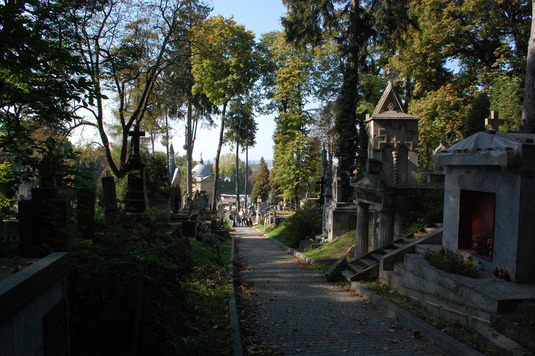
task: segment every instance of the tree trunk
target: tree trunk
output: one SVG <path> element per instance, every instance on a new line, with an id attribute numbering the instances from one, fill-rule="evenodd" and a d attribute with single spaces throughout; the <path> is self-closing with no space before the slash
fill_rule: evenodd
<path id="1" fill-rule="evenodd" d="M 532 16 L 531 31 L 527 59 L 525 85 L 523 106 L 521 131 L 527 133 L 535 133 L 535 56 L 535 0 L 532 3 Z"/>
<path id="2" fill-rule="evenodd" d="M 236 155 L 235 159 L 236 167 L 236 176 L 235 191 L 237 203 L 237 211 L 239 214 L 240 208 L 240 202 L 239 183 L 239 145 L 236 141 Z"/>
<path id="3" fill-rule="evenodd" d="M 248 211 L 248 197 L 247 199 L 248 191 L 248 141 L 246 144 L 246 155 L 245 174 L 245 188 L 244 186 L 245 194 L 245 212 L 247 215 Z"/>
<path id="4" fill-rule="evenodd" d="M 226 118 L 225 118 L 227 103 L 226 101 L 223 105 L 223 110 L 221 118 L 221 125 L 219 141 L 218 147 L 216 155 L 214 178 L 212 197 L 212 204 L 211 209 L 216 211 L 217 199 L 217 185 L 219 177 L 219 165 L 220 155 L 222 148 L 224 136 L 225 122 Z"/>
<path id="5" fill-rule="evenodd" d="M 187 168 L 187 195 L 190 199 L 192 196 L 192 162 L 193 142 L 192 137 L 193 139 L 192 124 L 192 109 L 191 96 L 188 101 L 187 118 L 186 140 Z"/>

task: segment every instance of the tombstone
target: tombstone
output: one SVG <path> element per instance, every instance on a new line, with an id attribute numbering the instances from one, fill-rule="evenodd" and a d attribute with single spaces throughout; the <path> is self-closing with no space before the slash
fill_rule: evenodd
<path id="1" fill-rule="evenodd" d="M 323 207 L 323 226 L 322 226 L 324 237 L 331 241 L 339 235 L 345 232 L 356 229 L 356 218 L 357 211 L 355 205 L 342 201 L 342 188 L 341 179 L 335 172 L 335 176 L 332 181 L 332 193 L 333 191 L 332 199 L 326 196 L 326 202 Z"/>
<path id="2" fill-rule="evenodd" d="M 68 251 L 70 248 L 69 226 L 70 228 L 70 207 L 69 203 L 58 199 L 58 191 L 54 188 L 34 188 L 32 191 L 32 200 L 19 202 L 19 219 L 21 239 L 21 248 L 27 252 L 36 251 L 36 253 L 55 251 Z"/>
<path id="3" fill-rule="evenodd" d="M 95 189 L 92 187 L 85 187 L 83 188 L 77 188 L 77 213 L 78 233 L 82 239 L 94 239 L 95 209 Z"/>
<path id="4" fill-rule="evenodd" d="M 139 130 L 139 124 L 134 125 L 134 130 L 129 132 L 129 136 L 132 136 L 133 154 L 130 156 L 126 166 L 128 172 L 127 177 L 128 179 L 125 206 L 126 213 L 142 213 L 146 210 L 147 202 L 145 197 L 144 174 L 144 170 L 145 164 L 142 162 L 140 154 L 140 137 L 145 136 L 145 132 Z"/>
<path id="5" fill-rule="evenodd" d="M 103 191 L 103 200 L 102 202 L 106 221 L 109 222 L 114 221 L 116 218 L 118 213 L 117 208 L 116 187 L 114 177 L 108 176 L 101 179 Z"/>
<path id="6" fill-rule="evenodd" d="M 535 239 L 533 233 L 535 229 L 535 207 L 533 203 L 535 196 L 535 135 L 515 133 L 497 133 L 493 131 L 477 133 L 441 152 L 436 155 L 437 162 L 445 168 L 444 215 L 443 248 L 468 254 L 485 271 L 492 271 L 496 268 L 505 270 L 513 281 L 524 283 L 535 283 Z"/>

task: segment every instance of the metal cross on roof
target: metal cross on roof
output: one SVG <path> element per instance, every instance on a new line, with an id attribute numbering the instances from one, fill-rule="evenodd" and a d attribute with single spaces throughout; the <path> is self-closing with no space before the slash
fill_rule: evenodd
<path id="1" fill-rule="evenodd" d="M 128 135 L 132 137 L 133 153 L 135 155 L 139 155 L 140 153 L 140 138 L 141 136 L 145 136 L 145 131 L 140 131 L 139 127 L 139 123 L 134 125 L 134 129 L 133 131 L 129 131 Z"/>
<path id="2" fill-rule="evenodd" d="M 499 127 L 504 124 L 504 120 L 503 119 L 499 119 L 499 115 L 497 111 L 491 111 L 491 117 L 490 119 L 488 118 L 485 119 L 485 125 L 487 125 L 491 126 L 491 129 L 497 132 L 499 132 Z"/>

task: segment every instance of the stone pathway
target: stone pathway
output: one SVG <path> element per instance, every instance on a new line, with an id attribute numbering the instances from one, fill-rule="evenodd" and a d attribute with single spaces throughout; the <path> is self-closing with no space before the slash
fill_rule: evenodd
<path id="1" fill-rule="evenodd" d="M 242 278 L 253 284 L 253 301 L 257 306 L 259 324 L 255 337 L 259 340 L 275 350 L 276 354 L 295 355 L 440 355 L 445 353 L 430 341 L 420 339 L 417 333 L 384 316 L 381 310 L 360 297 L 340 288 L 335 284 L 327 283 L 320 272 L 304 264 L 294 257 L 288 254 L 270 240 L 260 235 L 253 229 L 246 227 L 237 227 L 234 236 L 238 242 L 240 257 L 247 263 Z"/>

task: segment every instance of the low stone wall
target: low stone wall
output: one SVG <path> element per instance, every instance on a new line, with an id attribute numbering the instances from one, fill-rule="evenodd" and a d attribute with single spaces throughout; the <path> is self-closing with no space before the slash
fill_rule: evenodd
<path id="1" fill-rule="evenodd" d="M 59 252 L 51 254 L 5 279 L 0 282 L 0 354 L 21 356 L 28 355 L 68 355 L 68 329 L 67 292 L 66 278 L 68 254 Z"/>
<path id="2" fill-rule="evenodd" d="M 490 326 L 491 316 L 498 314 L 500 306 L 498 300 L 478 289 L 478 283 L 473 279 L 452 274 L 442 271 L 431 266 L 426 262 L 423 256 L 415 254 L 406 254 L 403 263 L 395 263 L 393 271 L 380 271 L 379 279 L 394 290 L 413 299 L 434 313 L 447 319 L 456 320 L 465 325 L 476 327 Z"/>

